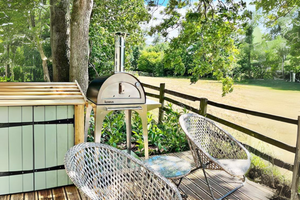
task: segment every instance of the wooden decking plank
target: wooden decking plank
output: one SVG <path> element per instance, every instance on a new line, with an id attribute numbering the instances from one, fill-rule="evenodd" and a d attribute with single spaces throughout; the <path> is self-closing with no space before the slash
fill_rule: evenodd
<path id="1" fill-rule="evenodd" d="M 38 196 L 39 200 L 52 200 L 52 194 L 51 190 L 43 190 L 38 192 Z"/>
<path id="2" fill-rule="evenodd" d="M 82 200 L 89 200 L 83 192 L 82 192 L 78 189 L 77 189 L 80 196 Z M 74 185 L 74 187 L 75 187 L 75 186 Z"/>
<path id="3" fill-rule="evenodd" d="M 183 180 L 180 186 L 180 187 L 184 192 L 184 193 L 188 195 L 188 199 L 194 199 L 198 200 L 205 199 L 209 199 L 208 193 L 207 195 L 206 192 L 203 188 L 197 188 L 197 184 L 196 186 L 191 180 L 187 179 L 186 179 L 184 180 Z"/>
<path id="4" fill-rule="evenodd" d="M 197 176 L 194 174 L 187 176 L 186 179 L 191 181 L 190 185 L 191 189 L 196 193 L 200 193 L 200 198 L 203 197 L 204 199 L 211 198 L 210 195 L 209 189 L 204 179 L 204 177 L 199 178 L 199 176 Z M 215 197 L 220 197 L 221 195 L 221 193 L 213 187 L 213 193 Z M 212 183 L 211 186 L 213 186 Z"/>
<path id="5" fill-rule="evenodd" d="M 32 200 L 36 199 L 35 196 L 35 192 L 30 192 L 28 193 L 24 193 L 24 200 Z"/>
<path id="6" fill-rule="evenodd" d="M 75 186 L 66 186 L 65 189 L 67 197 L 69 200 L 72 200 L 79 199 L 77 200 L 81 199 L 81 198 L 77 189 Z"/>
<path id="7" fill-rule="evenodd" d="M 24 194 L 22 193 L 18 194 L 15 194 L 11 195 L 10 200 L 24 200 Z"/>
<path id="8" fill-rule="evenodd" d="M 231 176 L 226 177 L 225 180 L 220 178 L 220 173 L 219 175 L 220 170 L 216 171 L 217 170 L 206 170 L 207 173 L 208 171 L 208 176 L 209 182 L 212 188 L 213 188 L 213 192 L 216 198 L 218 198 L 224 195 L 242 183 L 237 179 L 235 178 L 231 178 Z M 201 169 L 189 175 L 189 177 L 193 177 L 195 185 L 199 185 L 198 189 L 203 188 L 207 188 L 207 192 L 209 195 L 209 192 L 203 173 Z M 176 156 L 186 160 L 191 163 L 193 160 L 192 155 L 187 152 L 182 152 L 180 153 L 174 153 L 173 156 Z M 229 196 L 228 198 L 235 199 L 252 199 L 246 195 L 239 190 Z M 222 176 L 225 174 L 227 173 L 223 173 Z M 192 175 L 195 174 L 194 176 Z"/>
<path id="9" fill-rule="evenodd" d="M 2 195 L 1 197 L 0 195 L 0 200 L 9 200 L 10 199 L 10 195 Z"/>
<path id="10" fill-rule="evenodd" d="M 53 200 L 67 200 L 67 199 L 64 188 L 56 188 L 52 190 Z"/>

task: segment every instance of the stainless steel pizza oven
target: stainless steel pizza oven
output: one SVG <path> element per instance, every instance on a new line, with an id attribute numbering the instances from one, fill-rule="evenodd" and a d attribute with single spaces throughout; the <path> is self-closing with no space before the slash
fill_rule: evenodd
<path id="1" fill-rule="evenodd" d="M 111 76 L 101 77 L 94 80 L 90 83 L 87 93 L 87 98 L 94 103 L 98 105 L 115 104 L 115 105 L 128 104 L 143 104 L 146 102 L 146 98 L 144 90 L 141 83 L 137 78 L 130 74 L 122 72 L 116 73 Z"/>
<path id="2" fill-rule="evenodd" d="M 123 72 L 124 66 L 124 51 L 125 47 L 124 42 L 124 34 L 120 33 L 116 33 L 115 56 L 115 73 L 110 76 L 105 76 L 97 78 L 91 82 L 88 88 L 87 93 L 87 98 L 95 104 L 98 105 L 116 105 L 145 104 L 146 102 L 146 97 L 144 89 L 141 83 L 137 78 L 130 74 Z"/>

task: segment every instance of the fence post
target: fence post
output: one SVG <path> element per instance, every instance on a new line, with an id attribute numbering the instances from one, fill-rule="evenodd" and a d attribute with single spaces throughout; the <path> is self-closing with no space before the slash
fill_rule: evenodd
<path id="1" fill-rule="evenodd" d="M 162 122 L 164 114 L 163 108 L 164 106 L 164 97 L 165 83 L 160 83 L 160 91 L 159 98 L 159 102 L 161 105 L 160 109 L 159 107 L 159 112 L 158 121 L 159 123 L 163 123 Z"/>
<path id="2" fill-rule="evenodd" d="M 203 116 L 206 116 L 207 110 L 207 105 L 208 99 L 204 98 L 203 97 L 200 101 L 200 107 L 199 114 Z"/>
<path id="3" fill-rule="evenodd" d="M 300 116 L 298 116 L 298 120 L 297 135 L 296 146 L 296 150 L 294 162 L 293 176 L 292 178 L 291 195 L 291 200 L 297 200 L 299 199 L 298 194 L 299 179 L 299 175 L 300 153 Z"/>

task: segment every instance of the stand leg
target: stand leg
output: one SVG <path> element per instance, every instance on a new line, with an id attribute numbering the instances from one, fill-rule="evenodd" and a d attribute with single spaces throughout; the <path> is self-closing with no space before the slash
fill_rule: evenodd
<path id="1" fill-rule="evenodd" d="M 104 111 L 97 107 L 96 111 L 97 115 L 95 126 L 94 141 L 100 143 L 101 141 L 101 137 L 102 127 L 103 121 L 105 117 L 110 111 Z"/>
<path id="2" fill-rule="evenodd" d="M 92 108 L 92 105 L 90 104 L 88 104 L 88 107 L 86 109 L 86 114 L 85 125 L 84 138 L 84 142 L 87 142 L 87 138 L 89 126 L 90 117 Z"/>
<path id="3" fill-rule="evenodd" d="M 148 123 L 147 114 L 147 110 L 145 107 L 141 110 L 136 110 L 136 112 L 138 112 L 140 116 L 142 121 L 143 133 L 144 144 L 145 154 L 145 159 L 148 159 L 149 158 L 148 145 L 148 135 L 147 124 L 148 126 L 147 121 Z"/>
<path id="4" fill-rule="evenodd" d="M 132 111 L 130 110 L 125 110 L 125 118 L 126 124 L 127 140 L 127 153 L 130 154 L 131 154 L 131 142 L 132 128 L 131 121 Z"/>

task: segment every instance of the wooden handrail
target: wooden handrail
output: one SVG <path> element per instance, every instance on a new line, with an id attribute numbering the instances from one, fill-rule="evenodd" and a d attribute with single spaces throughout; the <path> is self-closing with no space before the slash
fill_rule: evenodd
<path id="1" fill-rule="evenodd" d="M 208 104 L 213 106 L 229 110 L 239 112 L 245 114 L 249 114 L 255 116 L 261 117 L 278 121 L 288 123 L 297 125 L 298 121 L 293 119 L 283 117 L 269 114 L 258 112 L 236 107 L 223 104 L 218 103 L 211 101 L 208 100 Z"/>
<path id="2" fill-rule="evenodd" d="M 279 141 L 266 136 L 259 133 L 246 128 L 233 123 L 217 117 L 210 114 L 207 114 L 207 117 L 215 121 L 225 125 L 234 129 L 242 132 L 253 137 L 265 142 L 273 145 L 280 148 L 290 152 L 295 153 L 297 148 L 286 144 Z"/>

